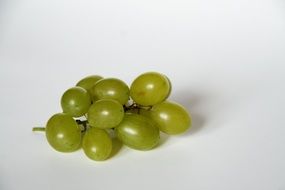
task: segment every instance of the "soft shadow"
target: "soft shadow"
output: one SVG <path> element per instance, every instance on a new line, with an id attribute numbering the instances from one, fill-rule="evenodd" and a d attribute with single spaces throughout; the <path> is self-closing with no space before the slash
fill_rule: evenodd
<path id="1" fill-rule="evenodd" d="M 188 135 L 200 132 L 203 128 L 204 125 L 205 127 L 205 122 L 206 122 L 205 118 L 200 114 L 196 113 L 192 113 L 191 111 L 192 124 L 191 128 L 184 134 Z"/>
<path id="2" fill-rule="evenodd" d="M 167 142 L 167 141 L 169 137 L 170 136 L 162 132 L 160 132 L 160 138 L 159 142 L 156 147 L 160 147 Z"/>
<path id="3" fill-rule="evenodd" d="M 118 154 L 118 153 L 121 149 L 123 145 L 121 141 L 117 138 L 115 137 L 116 138 L 112 138 L 112 151 L 110 155 L 109 159 Z"/>
<path id="4" fill-rule="evenodd" d="M 199 107 L 199 105 L 203 104 L 203 103 L 207 98 L 205 94 L 203 93 L 193 92 L 196 90 L 190 91 L 186 91 L 186 90 L 184 91 L 180 91 L 174 92 L 170 99 L 171 100 L 175 101 L 181 104 L 185 107 L 191 112 L 195 107 Z"/>

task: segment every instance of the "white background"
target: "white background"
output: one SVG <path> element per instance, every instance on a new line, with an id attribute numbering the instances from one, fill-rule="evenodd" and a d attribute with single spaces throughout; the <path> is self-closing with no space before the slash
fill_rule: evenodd
<path id="1" fill-rule="evenodd" d="M 46 190 L 111 189 L 134 190 L 156 189 L 171 190 L 175 189 L 184 190 L 242 190 L 285 190 L 285 71 L 285 0 L 99 0 L 45 0 L 0 0 L 0 118 L 0 190 L 36 189 Z M 171 79 L 173 87 L 171 99 L 182 104 L 191 112 L 193 119 L 193 128 L 183 135 L 163 139 L 163 143 L 153 151 L 141 152 L 123 148 L 116 156 L 105 162 L 95 162 L 90 160 L 80 151 L 68 154 L 59 153 L 50 148 L 43 134 L 32 133 L 31 128 L 36 125 L 44 125 L 51 115 L 61 111 L 59 102 L 62 93 L 83 77 L 90 74 L 98 74 L 108 77 L 117 77 L 129 83 L 139 74 L 146 71 L 156 71 L 164 73 Z"/>

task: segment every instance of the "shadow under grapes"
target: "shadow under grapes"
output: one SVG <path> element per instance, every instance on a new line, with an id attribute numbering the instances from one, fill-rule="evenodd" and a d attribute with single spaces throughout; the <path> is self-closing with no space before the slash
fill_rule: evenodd
<path id="1" fill-rule="evenodd" d="M 156 144 L 156 148 L 159 147 L 160 147 L 164 144 L 166 143 L 169 138 L 169 135 L 166 134 L 162 132 L 160 132 L 160 139 L 157 145 Z"/>
<path id="2" fill-rule="evenodd" d="M 113 157 L 118 154 L 121 149 L 123 145 L 121 141 L 117 138 L 115 137 L 116 138 L 112 138 L 112 149 L 111 153 L 109 157 L 109 159 Z"/>

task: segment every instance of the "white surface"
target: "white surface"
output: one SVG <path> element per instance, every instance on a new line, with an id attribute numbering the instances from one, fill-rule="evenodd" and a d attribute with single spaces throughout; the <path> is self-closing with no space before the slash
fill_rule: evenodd
<path id="1" fill-rule="evenodd" d="M 0 134 L 0 190 L 36 189 L 47 190 L 109 189 L 140 190 L 149 189 L 178 190 L 230 190 L 285 190 L 285 116 L 284 112 L 285 100 L 285 2 L 281 0 L 167 0 L 119 0 L 92 1 L 58 0 L 41 1 L 35 0 L 0 0 L 0 85 L 1 89 L 0 108 L 1 121 Z M 60 111 L 59 101 L 62 93 L 85 75 L 96 74 L 121 78 L 129 84 L 138 74 L 151 70 L 165 73 L 172 80 L 173 88 L 171 99 L 180 102 L 189 109 L 193 117 L 193 128 L 185 135 L 169 138 L 158 148 L 145 153 L 124 148 L 114 157 L 106 162 L 98 163 L 87 159 L 81 151 L 70 154 L 63 154 L 56 152 L 49 147 L 43 134 L 32 133 L 31 128 L 35 125 L 43 125 L 52 114 Z"/>

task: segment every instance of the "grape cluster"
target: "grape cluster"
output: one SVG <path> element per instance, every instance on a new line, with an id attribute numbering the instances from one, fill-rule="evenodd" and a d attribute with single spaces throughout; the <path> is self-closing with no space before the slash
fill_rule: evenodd
<path id="1" fill-rule="evenodd" d="M 160 137 L 160 131 L 170 135 L 181 134 L 191 127 L 191 117 L 185 108 L 177 103 L 166 100 L 170 94 L 171 90 L 171 84 L 169 79 L 165 75 L 155 72 L 148 72 L 140 75 L 133 81 L 130 87 L 120 79 L 114 78 L 106 78 L 96 75 L 86 77 L 81 80 L 73 87 L 65 91 L 61 98 L 61 105 L 63 112 L 53 115 L 48 121 L 45 128 L 35 128 L 32 130 L 37 131 L 41 130 L 45 132 L 48 143 L 56 150 L 60 152 L 72 152 L 82 148 L 87 157 L 96 161 L 100 161 L 108 159 L 112 151 L 112 139 L 110 131 L 125 145 L 136 150 L 149 150 L 153 148 L 158 144 Z"/>

